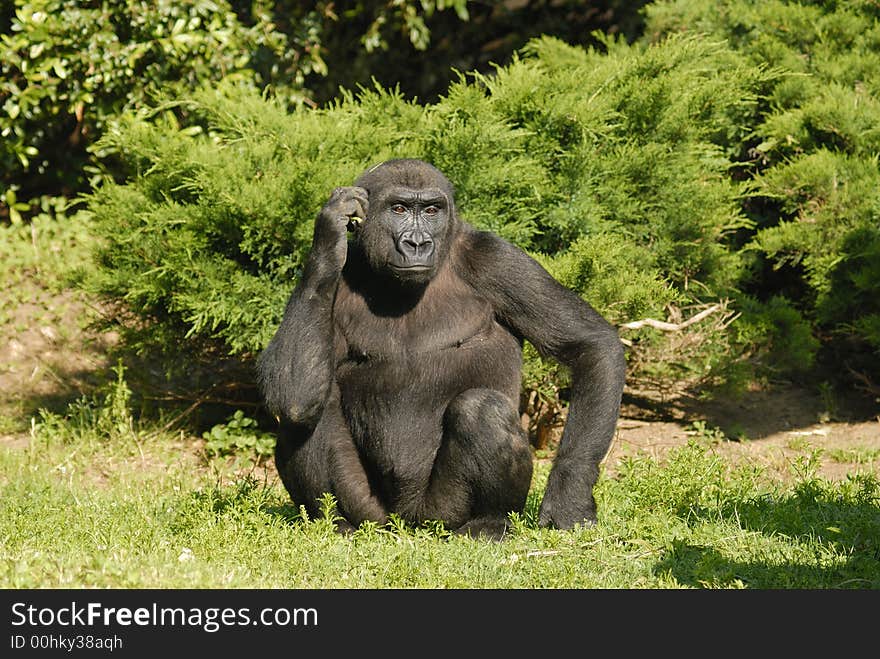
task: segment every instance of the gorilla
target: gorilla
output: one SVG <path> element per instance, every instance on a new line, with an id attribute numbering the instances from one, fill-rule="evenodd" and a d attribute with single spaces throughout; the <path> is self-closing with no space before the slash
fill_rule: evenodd
<path id="1" fill-rule="evenodd" d="M 336 188 L 316 218 L 311 250 L 276 333 L 257 361 L 258 381 L 267 408 L 280 420 L 274 461 L 292 501 L 315 515 L 322 494 L 335 496 L 340 530 L 350 530 L 368 519 L 382 525 L 392 513 L 413 524 L 435 519 L 459 533 L 499 539 L 508 527 L 510 512 L 524 509 L 532 473 L 532 453 L 518 413 L 523 340 L 571 369 L 570 411 L 539 511 L 539 525 L 565 529 L 597 521 L 593 488 L 616 427 L 625 376 L 625 359 L 616 329 L 580 297 L 557 282 L 524 251 L 491 233 L 477 230 L 457 217 L 452 184 L 437 168 L 421 160 L 397 158 L 370 168 L 349 187 Z"/>

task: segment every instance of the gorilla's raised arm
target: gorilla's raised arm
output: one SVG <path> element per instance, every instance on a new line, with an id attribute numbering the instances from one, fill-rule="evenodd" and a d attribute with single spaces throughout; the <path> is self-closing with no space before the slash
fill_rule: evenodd
<path id="1" fill-rule="evenodd" d="M 608 449 L 615 430 L 625 377 L 624 353 L 616 329 L 581 298 L 557 282 L 533 259 L 521 250 L 491 233 L 473 232 L 464 236 L 463 275 L 478 293 L 490 301 L 500 322 L 521 338 L 529 340 L 542 355 L 552 356 L 571 370 L 572 382 L 570 408 L 556 459 L 548 481 L 540 511 L 540 524 L 566 528 L 585 520 L 596 521 L 596 508 L 592 490 L 598 476 L 598 466 Z"/>
<path id="2" fill-rule="evenodd" d="M 272 414 L 287 422 L 313 428 L 323 412 L 323 407 L 334 378 L 334 347 L 335 337 L 332 311 L 338 285 L 347 255 L 347 227 L 354 218 L 364 219 L 368 206 L 366 190 L 355 187 L 336 188 L 316 219 L 312 247 L 302 275 L 287 304 L 281 325 L 258 361 L 258 377 L 266 405 Z"/>

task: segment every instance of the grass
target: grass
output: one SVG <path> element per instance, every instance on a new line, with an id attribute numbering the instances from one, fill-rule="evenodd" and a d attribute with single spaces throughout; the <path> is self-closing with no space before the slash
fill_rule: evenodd
<path id="1" fill-rule="evenodd" d="M 827 451 L 828 456 L 833 460 L 843 463 L 851 463 L 869 465 L 880 462 L 880 449 L 860 448 L 856 449 L 834 449 Z"/>
<path id="2" fill-rule="evenodd" d="M 25 392 L 8 392 L 0 427 L 10 436 L 0 439 L 0 587 L 7 588 L 587 588 L 638 589 L 671 588 L 880 589 L 880 485 L 875 475 L 861 473 L 833 482 L 816 477 L 816 452 L 805 442 L 788 480 L 772 477 L 753 466 L 737 466 L 715 454 L 716 429 L 697 425 L 693 443 L 674 450 L 662 461 L 640 453 L 624 459 L 597 487 L 600 524 L 567 532 L 538 528 L 535 521 L 550 461 L 546 452 L 538 455 L 535 479 L 524 515 L 515 517 L 508 537 L 500 544 L 453 536 L 436 524 L 415 528 L 396 521 L 384 527 L 365 526 L 349 537 L 334 533 L 331 501 L 320 519 L 310 520 L 292 506 L 265 455 L 265 439 L 240 415 L 210 432 L 207 443 L 194 432 L 166 430 L 164 420 L 135 419 L 125 372 L 120 366 L 101 390 L 32 417 L 23 413 Z M 46 220 L 25 231 L 21 226 L 2 229 L 0 248 L 2 274 L 15 284 L 0 292 L 0 328 L 8 338 L 21 318 L 18 305 L 64 290 L 68 268 L 81 265 L 86 224 L 71 220 L 63 230 Z M 50 323 L 70 322 L 63 309 L 46 309 Z M 861 456 L 866 462 L 877 460 L 873 453 Z"/>
<path id="3" fill-rule="evenodd" d="M 65 416 L 46 413 L 34 423 L 28 447 L 0 452 L 0 586 L 16 588 L 75 587 L 162 588 L 880 588 L 880 484 L 873 475 L 859 475 L 835 483 L 814 477 L 809 456 L 799 461 L 790 483 L 771 482 L 755 467 L 733 467 L 696 442 L 673 451 L 664 464 L 641 454 L 625 459 L 615 479 L 602 479 L 597 491 L 602 520 L 596 527 L 565 532 L 537 528 L 534 522 L 548 463 L 540 461 L 534 488 L 524 515 L 515 518 L 509 537 L 499 544 L 449 535 L 439 524 L 415 528 L 396 521 L 384 527 L 365 526 L 349 537 L 333 531 L 331 501 L 322 517 L 311 521 L 290 505 L 272 470 L 240 454 L 237 459 L 214 458 L 193 449 L 192 440 L 139 427 L 124 406 L 128 390 L 122 377 L 111 383 L 105 396 L 76 402 Z"/>

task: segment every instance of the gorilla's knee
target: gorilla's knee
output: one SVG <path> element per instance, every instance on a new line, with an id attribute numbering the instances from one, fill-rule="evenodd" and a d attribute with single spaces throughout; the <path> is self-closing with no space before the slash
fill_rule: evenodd
<path id="1" fill-rule="evenodd" d="M 521 433 L 517 413 L 510 399 L 500 392 L 492 389 L 476 388 L 464 391 L 451 401 L 447 409 L 444 422 L 448 431 L 463 438 L 479 436 L 493 436 L 508 441 Z"/>
<path id="2" fill-rule="evenodd" d="M 519 417 L 510 399 L 500 392 L 491 389 L 475 388 L 467 390 L 455 398 L 448 406 L 445 419 L 447 439 L 456 445 L 455 453 L 473 465 L 471 477 L 480 482 L 480 489 L 493 490 L 497 488 L 519 490 L 529 485 L 532 469 L 532 456 L 527 437 L 519 422 Z"/>

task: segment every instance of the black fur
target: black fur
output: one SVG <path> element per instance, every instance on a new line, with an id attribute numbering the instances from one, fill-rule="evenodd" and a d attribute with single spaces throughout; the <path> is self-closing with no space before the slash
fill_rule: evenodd
<path id="1" fill-rule="evenodd" d="M 418 160 L 393 160 L 366 171 L 353 187 L 336 189 L 316 220 L 312 251 L 275 336 L 259 359 L 259 380 L 267 406 L 281 420 L 275 463 L 294 502 L 315 513 L 319 496 L 328 491 L 336 497 L 339 512 L 353 527 L 368 519 L 382 524 L 392 512 L 414 523 L 434 518 L 461 532 L 499 537 L 506 527 L 508 513 L 523 509 L 532 473 L 531 453 L 517 413 L 523 338 L 569 367 L 573 375 L 569 416 L 540 509 L 540 524 L 565 528 L 597 520 L 592 488 L 615 429 L 624 379 L 624 355 L 615 329 L 575 294 L 562 286 L 522 250 L 490 233 L 477 231 L 456 217 L 452 184 L 435 167 Z M 366 218 L 347 240 L 352 217 Z"/>

